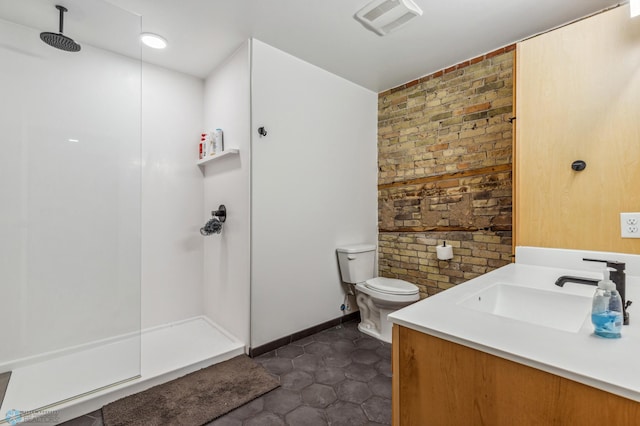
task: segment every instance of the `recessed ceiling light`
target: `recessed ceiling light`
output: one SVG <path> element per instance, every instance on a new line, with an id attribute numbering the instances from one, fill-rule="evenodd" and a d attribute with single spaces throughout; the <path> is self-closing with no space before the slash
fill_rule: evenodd
<path id="1" fill-rule="evenodd" d="M 156 34 L 150 33 L 142 33 L 140 37 L 142 42 L 147 46 L 156 49 L 164 49 L 167 45 L 167 40 L 162 37 Z"/>

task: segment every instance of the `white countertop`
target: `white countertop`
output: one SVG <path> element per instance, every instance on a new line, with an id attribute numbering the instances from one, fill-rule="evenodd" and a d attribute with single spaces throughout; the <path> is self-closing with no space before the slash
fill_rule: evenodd
<path id="1" fill-rule="evenodd" d="M 517 247 L 516 262 L 449 289 L 390 314 L 389 318 L 393 323 L 542 370 L 640 402 L 640 307 L 640 259 L 640 255 L 584 251 Z M 563 275 L 571 275 L 589 278 L 601 278 L 604 265 L 582 261 L 582 257 L 621 261 L 627 263 L 626 298 L 636 303 L 628 308 L 631 325 L 623 326 L 621 339 L 604 339 L 594 335 L 590 315 L 586 315 L 582 326 L 578 332 L 569 332 L 485 313 L 458 304 L 460 302 L 497 283 L 503 283 L 568 294 L 574 294 L 591 297 L 596 287 L 579 284 L 567 283 L 561 288 L 554 284 L 557 278 Z"/>

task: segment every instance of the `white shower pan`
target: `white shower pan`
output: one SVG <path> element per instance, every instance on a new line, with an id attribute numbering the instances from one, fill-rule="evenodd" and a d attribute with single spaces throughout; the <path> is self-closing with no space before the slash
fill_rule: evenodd
<path id="1" fill-rule="evenodd" d="M 5 415 L 9 410 L 18 409 L 22 412 L 34 410 L 54 412 L 55 423 L 37 423 L 43 425 L 59 423 L 99 409 L 104 405 L 122 398 L 244 353 L 244 345 L 205 317 L 197 317 L 144 330 L 139 340 L 138 336 L 112 339 L 107 343 L 90 347 L 58 357 L 14 369 L 0 411 L 0 425 L 6 424 Z M 138 341 L 141 341 L 141 355 L 140 376 L 96 391 L 86 392 L 113 381 L 109 375 L 115 373 L 107 368 L 96 368 L 96 364 L 118 366 L 118 360 L 139 354 Z M 137 376 L 137 368 L 130 376 Z M 36 388 L 32 383 L 39 383 Z"/>

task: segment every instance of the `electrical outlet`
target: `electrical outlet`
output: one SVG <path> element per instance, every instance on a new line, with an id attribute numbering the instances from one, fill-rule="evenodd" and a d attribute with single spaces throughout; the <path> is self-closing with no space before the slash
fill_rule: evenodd
<path id="1" fill-rule="evenodd" d="M 640 238 L 640 213 L 620 213 L 621 233 L 621 238 Z"/>

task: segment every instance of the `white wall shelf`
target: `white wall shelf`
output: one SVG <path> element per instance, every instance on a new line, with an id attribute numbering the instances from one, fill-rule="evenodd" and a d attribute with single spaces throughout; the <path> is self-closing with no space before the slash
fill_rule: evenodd
<path id="1" fill-rule="evenodd" d="M 197 164 L 198 166 L 202 166 L 226 156 L 231 155 L 235 155 L 239 154 L 239 149 L 235 148 L 229 148 L 227 149 L 226 149 L 222 152 L 213 156 L 210 156 L 206 158 L 199 160 L 198 160 Z"/>

